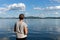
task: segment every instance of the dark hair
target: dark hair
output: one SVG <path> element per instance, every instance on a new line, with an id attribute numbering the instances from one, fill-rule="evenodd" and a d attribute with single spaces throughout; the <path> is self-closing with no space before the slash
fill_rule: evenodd
<path id="1" fill-rule="evenodd" d="M 24 18 L 24 14 L 20 14 L 19 17 L 20 20 L 23 20 Z"/>

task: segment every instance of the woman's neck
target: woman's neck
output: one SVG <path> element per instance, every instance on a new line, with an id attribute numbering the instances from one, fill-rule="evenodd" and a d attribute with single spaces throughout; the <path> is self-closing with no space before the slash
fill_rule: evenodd
<path id="1" fill-rule="evenodd" d="M 23 20 L 18 20 L 21 22 L 23 22 Z"/>
<path id="2" fill-rule="evenodd" d="M 23 20 L 19 20 L 19 23 L 22 24 L 23 22 Z"/>

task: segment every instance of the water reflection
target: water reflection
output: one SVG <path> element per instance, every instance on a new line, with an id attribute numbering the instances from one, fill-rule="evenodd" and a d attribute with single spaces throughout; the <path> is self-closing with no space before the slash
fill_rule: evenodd
<path id="1" fill-rule="evenodd" d="M 11 40 L 9 38 L 5 37 L 1 38 L 0 39 L 1 40 Z"/>
<path id="2" fill-rule="evenodd" d="M 29 32 L 28 36 L 28 40 L 60 40 L 60 19 L 25 19 L 25 21 L 28 25 Z M 17 37 L 16 36 L 13 30 L 14 26 L 14 25 L 18 19 L 0 19 L 0 39 L 3 40 L 13 40 Z"/>

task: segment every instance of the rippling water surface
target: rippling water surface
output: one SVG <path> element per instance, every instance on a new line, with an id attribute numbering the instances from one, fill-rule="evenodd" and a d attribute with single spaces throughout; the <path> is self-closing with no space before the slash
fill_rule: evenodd
<path id="1" fill-rule="evenodd" d="M 29 31 L 28 35 L 27 40 L 60 40 L 60 19 L 25 19 L 25 21 L 28 25 L 28 29 Z M 13 31 L 14 25 L 18 19 L 0 19 L 0 40 L 16 40 L 16 35 Z"/>

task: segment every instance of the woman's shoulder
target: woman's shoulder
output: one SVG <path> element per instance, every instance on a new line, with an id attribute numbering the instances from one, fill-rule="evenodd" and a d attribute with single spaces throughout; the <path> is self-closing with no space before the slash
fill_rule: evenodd
<path id="1" fill-rule="evenodd" d="M 16 21 L 15 24 L 19 24 L 19 21 Z"/>
<path id="2" fill-rule="evenodd" d="M 23 24 L 25 24 L 27 23 L 23 21 Z"/>
<path id="3" fill-rule="evenodd" d="M 22 25 L 27 26 L 27 23 L 25 22 L 22 23 L 24 24 Z"/>

